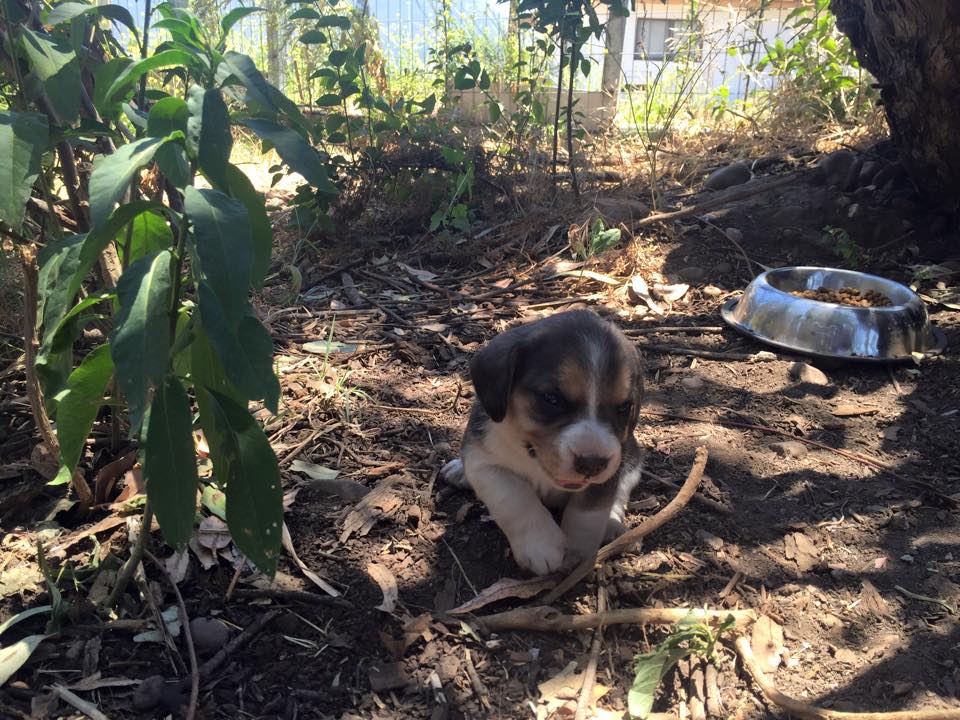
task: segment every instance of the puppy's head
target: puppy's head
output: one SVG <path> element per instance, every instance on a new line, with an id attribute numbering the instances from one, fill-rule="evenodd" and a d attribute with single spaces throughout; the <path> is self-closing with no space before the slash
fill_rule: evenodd
<path id="1" fill-rule="evenodd" d="M 573 490 L 605 482 L 619 469 L 622 448 L 636 426 L 643 389 L 640 354 L 616 327 L 589 311 L 571 311 L 527 324 L 498 335 L 475 355 L 471 364 L 471 376 L 480 403 L 493 422 L 505 422 L 559 488 Z"/>

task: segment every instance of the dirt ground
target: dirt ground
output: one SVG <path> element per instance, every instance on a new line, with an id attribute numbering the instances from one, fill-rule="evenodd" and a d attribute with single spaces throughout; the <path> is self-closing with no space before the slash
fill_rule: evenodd
<path id="1" fill-rule="evenodd" d="M 554 606 L 574 615 L 595 610 L 600 592 L 610 607 L 751 608 L 783 628 L 780 665 L 770 676 L 782 692 L 826 708 L 867 711 L 960 708 L 960 536 L 955 507 L 960 498 L 960 313 L 932 303 L 928 310 L 949 341 L 946 353 L 911 366 L 816 364 L 826 376 L 824 384 L 794 380 L 788 355 L 756 356 L 764 347 L 723 327 L 718 308 L 764 265 L 846 264 L 912 283 L 911 265 L 942 263 L 960 246 L 938 212 L 895 177 L 892 184 L 847 182 L 786 159 L 767 164 L 764 173 L 798 172 L 790 185 L 673 222 L 646 227 L 585 266 L 621 283 L 552 274 L 570 258 L 567 229 L 583 214 L 539 209 L 455 243 L 416 238 L 391 243 L 389 227 L 317 248 L 300 266 L 303 286 L 294 305 L 282 263 L 256 307 L 275 337 L 283 393 L 279 415 L 264 419 L 290 492 L 286 522 L 300 562 L 341 594 L 332 599 L 286 554 L 275 585 L 247 572 L 212 526 L 182 564 L 171 563 L 190 618 L 220 620 L 194 631 L 201 665 L 231 639 L 250 639 L 204 676 L 198 709 L 201 718 L 573 718 L 577 693 L 561 674 L 583 671 L 591 652 L 592 632 L 483 632 L 472 617 L 446 614 L 502 578 L 522 578 L 503 537 L 471 494 L 445 486 L 436 471 L 455 454 L 472 397 L 466 366 L 471 352 L 507 325 L 583 303 L 614 318 L 645 352 L 647 393 L 638 435 L 650 474 L 635 492 L 627 521 L 633 526 L 665 505 L 675 493 L 655 478 L 682 483 L 699 445 L 710 451 L 701 496 L 636 550 L 606 563 Z M 82 600 L 95 582 L 90 565 L 125 556 L 127 526 L 114 505 L 82 518 L 42 481 L 21 376 L 5 373 L 0 412 L 1 619 L 50 599 L 35 568 L 38 539 L 64 574 L 60 582 L 72 621 L 40 647 L 0 694 L 0 717 L 81 717 L 48 691 L 62 683 L 111 718 L 176 717 L 187 700 L 187 686 L 169 682 L 189 676 L 183 639 L 139 643 L 155 612 L 176 606 L 169 583 L 152 563 L 114 622 L 99 622 Z M 586 717 L 623 717 L 634 657 L 664 639 L 667 629 L 624 625 L 604 628 L 597 671 L 598 709 Z M 779 717 L 724 644 L 706 682 L 720 694 L 710 717 L 753 719 Z M 662 682 L 654 710 L 685 718 L 703 697 L 703 664 L 683 663 Z M 650 283 L 683 281 L 691 287 L 660 316 L 633 303 L 621 285 L 637 274 Z M 606 188 L 594 206 L 616 222 L 646 199 L 628 188 Z M 337 480 L 311 478 L 290 466 L 296 460 L 340 471 Z M 113 459 L 96 440 L 87 459 L 91 478 Z M 537 599 L 506 598 L 477 610 L 477 616 L 522 606 Z M 4 644 L 43 628 L 39 617 L 4 635 Z M 333 320 L 334 352 L 319 354 L 304 343 L 325 343 Z M 935 277 L 920 286 L 927 296 L 938 293 Z M 713 359 L 691 356 L 689 350 L 717 352 Z M 170 557 L 156 536 L 153 553 Z M 687 206 L 711 195 L 682 198 Z"/>

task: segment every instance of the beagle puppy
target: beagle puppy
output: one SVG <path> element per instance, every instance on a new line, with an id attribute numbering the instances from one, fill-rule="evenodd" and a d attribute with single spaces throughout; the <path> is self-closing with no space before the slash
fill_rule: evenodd
<path id="1" fill-rule="evenodd" d="M 633 435 L 643 391 L 641 354 L 616 327 L 588 310 L 562 312 L 509 330 L 495 337 L 474 356 L 469 367 L 476 395 L 458 457 L 442 467 L 441 474 L 452 486 L 472 487 L 508 540 L 517 564 L 539 576 L 566 568 L 593 554 L 604 540 L 623 532 L 624 506 L 641 473 L 641 452 Z M 558 525 L 550 509 L 562 514 Z"/>

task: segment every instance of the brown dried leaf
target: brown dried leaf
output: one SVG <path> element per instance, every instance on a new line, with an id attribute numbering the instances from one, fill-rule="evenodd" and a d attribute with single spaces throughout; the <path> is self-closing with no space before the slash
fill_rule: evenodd
<path id="1" fill-rule="evenodd" d="M 218 565 L 218 560 L 215 551 L 202 545 L 196 535 L 188 541 L 188 546 L 195 555 L 200 563 L 202 568 L 208 571 Z"/>
<path id="2" fill-rule="evenodd" d="M 690 286 L 684 283 L 672 284 L 663 284 L 655 283 L 652 287 L 652 294 L 657 299 L 669 302 L 673 302 L 682 298 L 688 291 Z"/>
<path id="3" fill-rule="evenodd" d="M 767 616 L 761 616 L 753 626 L 751 644 L 754 654 L 761 668 L 767 672 L 774 672 L 781 663 L 781 654 L 784 648 L 784 636 L 782 627 Z"/>
<path id="4" fill-rule="evenodd" d="M 196 536 L 197 540 L 202 547 L 215 551 L 226 547 L 233 541 L 226 523 L 216 516 L 206 516 L 200 523 Z"/>
<path id="5" fill-rule="evenodd" d="M 833 415 L 839 417 L 852 417 L 871 414 L 878 412 L 878 408 L 870 406 L 852 403 L 841 403 L 834 408 Z"/>
<path id="6" fill-rule="evenodd" d="M 889 617 L 890 613 L 889 608 L 885 600 L 880 594 L 874 585 L 869 580 L 863 579 L 860 597 L 860 608 L 864 611 L 882 617 Z"/>
<path id="7" fill-rule="evenodd" d="M 396 659 L 400 659 L 414 643 L 422 637 L 428 641 L 434 636 L 429 627 L 433 616 L 429 613 L 424 613 L 406 622 L 402 629 L 402 638 L 395 639 L 383 632 L 379 634 L 384 645 Z"/>
<path id="8" fill-rule="evenodd" d="M 801 571 L 805 572 L 813 568 L 819 564 L 820 560 L 816 547 L 810 539 L 805 534 L 797 532 L 786 535 L 784 539 L 785 551 L 786 557 L 795 561 Z"/>
<path id="9" fill-rule="evenodd" d="M 334 588 L 323 578 L 318 574 L 309 568 L 299 557 L 293 545 L 288 527 L 284 521 L 282 528 L 282 546 L 297 566 L 306 577 L 325 592 L 332 597 L 339 597 L 341 593 Z"/>
<path id="10" fill-rule="evenodd" d="M 361 499 L 345 518 L 339 540 L 343 544 L 355 533 L 365 537 L 379 520 L 393 516 L 398 511 L 402 504 L 402 500 L 389 489 L 398 482 L 400 476 L 391 476 L 380 482 L 375 489 Z"/>
<path id="11" fill-rule="evenodd" d="M 379 563 L 369 563 L 366 567 L 366 571 L 379 586 L 383 594 L 383 602 L 375 608 L 387 613 L 392 613 L 396 608 L 398 597 L 398 588 L 396 579 L 392 572 L 385 566 Z"/>
<path id="12" fill-rule="evenodd" d="M 480 592 L 476 597 L 457 607 L 447 612 L 452 615 L 471 613 L 485 606 L 498 601 L 510 598 L 527 599 L 555 586 L 560 578 L 558 574 L 524 579 L 503 578 Z"/>
<path id="13" fill-rule="evenodd" d="M 71 690 L 85 691 L 86 692 L 109 687 L 127 687 L 137 685 L 142 681 L 123 677 L 102 678 L 100 671 L 67 686 Z"/>
<path id="14" fill-rule="evenodd" d="M 92 535 L 98 535 L 103 532 L 110 530 L 126 523 L 126 517 L 112 515 L 103 519 L 90 527 L 82 528 L 70 534 L 56 546 L 47 552 L 47 556 L 51 558 L 62 558 L 66 556 L 66 551 L 74 545 Z"/>
<path id="15" fill-rule="evenodd" d="M 98 505 L 105 503 L 110 495 L 119 478 L 133 468 L 137 461 L 139 451 L 135 450 L 104 466 L 97 472 L 94 482 L 94 502 Z"/>

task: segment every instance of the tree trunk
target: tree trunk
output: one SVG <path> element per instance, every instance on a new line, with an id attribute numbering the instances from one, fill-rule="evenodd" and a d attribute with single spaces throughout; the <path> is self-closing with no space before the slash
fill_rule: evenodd
<path id="1" fill-rule="evenodd" d="M 830 4 L 841 32 L 848 36 L 862 65 L 877 79 L 892 138 L 908 171 L 919 186 L 955 206 L 958 199 L 957 188 L 960 184 L 960 104 L 960 3 L 956 0 L 831 0 Z"/>
<path id="2" fill-rule="evenodd" d="M 603 61 L 601 87 L 604 94 L 605 111 L 604 115 L 607 120 L 611 122 L 615 119 L 618 105 L 620 85 L 623 74 L 623 55 L 625 34 L 627 18 L 617 15 L 609 15 L 605 30 L 605 53 Z"/>
<path id="3" fill-rule="evenodd" d="M 280 25 L 284 6 L 282 2 L 267 2 L 265 7 L 266 13 L 267 76 L 270 83 L 283 91 L 283 73 L 281 52 Z"/>

